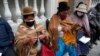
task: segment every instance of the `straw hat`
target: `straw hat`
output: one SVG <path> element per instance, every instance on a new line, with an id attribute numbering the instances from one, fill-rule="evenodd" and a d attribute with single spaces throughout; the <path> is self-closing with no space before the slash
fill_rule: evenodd
<path id="1" fill-rule="evenodd" d="M 36 13 L 31 6 L 27 6 L 29 7 L 24 7 L 22 10 L 22 15 L 24 15 L 35 14 Z"/>
<path id="2" fill-rule="evenodd" d="M 87 13 L 87 8 L 85 4 L 81 4 L 78 6 L 79 7 L 74 10 L 82 12 Z"/>

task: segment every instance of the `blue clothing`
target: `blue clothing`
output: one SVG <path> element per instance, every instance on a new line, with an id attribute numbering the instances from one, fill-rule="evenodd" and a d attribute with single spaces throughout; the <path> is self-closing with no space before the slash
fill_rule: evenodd
<path id="1" fill-rule="evenodd" d="M 58 42 L 59 48 L 56 52 L 56 56 L 63 56 L 65 51 L 65 44 L 61 37 L 59 37 Z"/>
<path id="2" fill-rule="evenodd" d="M 4 52 L 7 48 L 10 48 L 8 47 L 12 45 L 14 40 L 14 36 L 12 30 L 10 26 L 6 21 L 7 20 L 3 20 L 5 19 L 1 17 L 0 20 L 0 52 Z"/>
<path id="3" fill-rule="evenodd" d="M 69 56 L 77 56 L 76 49 L 71 45 L 73 44 L 68 44 L 67 46 L 66 44 L 66 49 L 64 49 L 68 52 Z"/>
<path id="4" fill-rule="evenodd" d="M 84 32 L 80 31 L 78 31 L 77 35 L 78 33 L 77 38 L 77 49 L 78 55 L 87 55 L 89 52 L 89 43 L 85 44 L 79 41 L 79 40 L 83 35 L 84 37 Z"/>
<path id="5" fill-rule="evenodd" d="M 69 56 L 76 56 L 76 50 L 71 44 L 67 45 L 64 43 L 63 39 L 59 37 L 58 42 L 59 48 L 56 52 L 56 56 L 62 56 L 66 53 L 64 52 L 68 52 L 69 54 Z"/>

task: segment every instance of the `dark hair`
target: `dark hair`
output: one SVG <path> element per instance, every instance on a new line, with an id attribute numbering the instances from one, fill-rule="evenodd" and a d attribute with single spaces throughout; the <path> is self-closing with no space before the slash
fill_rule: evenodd
<path id="1" fill-rule="evenodd" d="M 79 2 L 77 6 L 75 7 L 78 8 L 80 4 L 85 4 L 83 2 Z"/>
<path id="2" fill-rule="evenodd" d="M 67 3 L 68 2 L 61 2 L 59 3 L 58 12 L 59 12 L 67 10 L 71 9 L 70 8 Z"/>
<path id="3" fill-rule="evenodd" d="M 97 11 L 100 10 L 99 7 L 100 7 L 100 3 L 98 3 L 95 7 L 95 8 Z"/>

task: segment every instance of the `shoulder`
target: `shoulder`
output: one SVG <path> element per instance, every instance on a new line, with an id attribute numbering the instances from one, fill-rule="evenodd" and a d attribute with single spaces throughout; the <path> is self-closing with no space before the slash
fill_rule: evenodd
<path id="1" fill-rule="evenodd" d="M 90 12 L 90 15 L 96 15 L 97 12 L 95 8 L 92 8 Z"/>
<path id="2" fill-rule="evenodd" d="M 55 14 L 50 18 L 53 19 L 60 17 L 56 14 Z"/>
<path id="3" fill-rule="evenodd" d="M 5 23 L 7 21 L 2 17 L 0 17 L 0 22 Z"/>
<path id="4" fill-rule="evenodd" d="M 76 20 L 77 18 L 73 12 L 70 16 L 72 20 Z"/>
<path id="5" fill-rule="evenodd" d="M 18 30 L 26 30 L 27 29 L 24 23 L 22 23 L 18 26 Z"/>

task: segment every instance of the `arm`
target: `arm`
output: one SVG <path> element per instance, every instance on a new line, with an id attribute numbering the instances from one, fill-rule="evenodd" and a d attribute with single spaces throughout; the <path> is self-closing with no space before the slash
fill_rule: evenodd
<path id="1" fill-rule="evenodd" d="M 97 21 L 97 11 L 91 11 L 89 15 L 89 19 L 91 20 L 89 20 L 91 25 L 94 27 L 95 27 L 95 29 L 98 27 L 100 27 L 99 21 Z"/>
<path id="2" fill-rule="evenodd" d="M 39 23 L 36 29 L 39 39 L 44 42 L 47 42 L 49 40 L 48 36 L 49 38 L 49 34 L 45 28 L 40 24 Z"/>
<path id="3" fill-rule="evenodd" d="M 98 18 L 94 19 L 94 22 L 95 22 L 97 29 L 100 29 L 100 24 L 99 21 L 96 20 Z M 99 18 L 98 19 L 99 19 Z"/>
<path id="4" fill-rule="evenodd" d="M 13 34 L 11 26 L 4 20 L 4 24 L 6 29 L 6 31 L 10 39 L 10 43 L 13 43 L 14 41 L 14 34 Z"/>
<path id="5" fill-rule="evenodd" d="M 25 29 L 20 27 L 22 26 L 19 26 L 17 32 L 16 33 L 15 44 L 16 48 L 19 48 L 17 49 L 22 48 L 28 43 L 29 39 L 28 37 L 27 39 L 27 36 L 24 30 L 23 32 L 23 29 Z"/>

